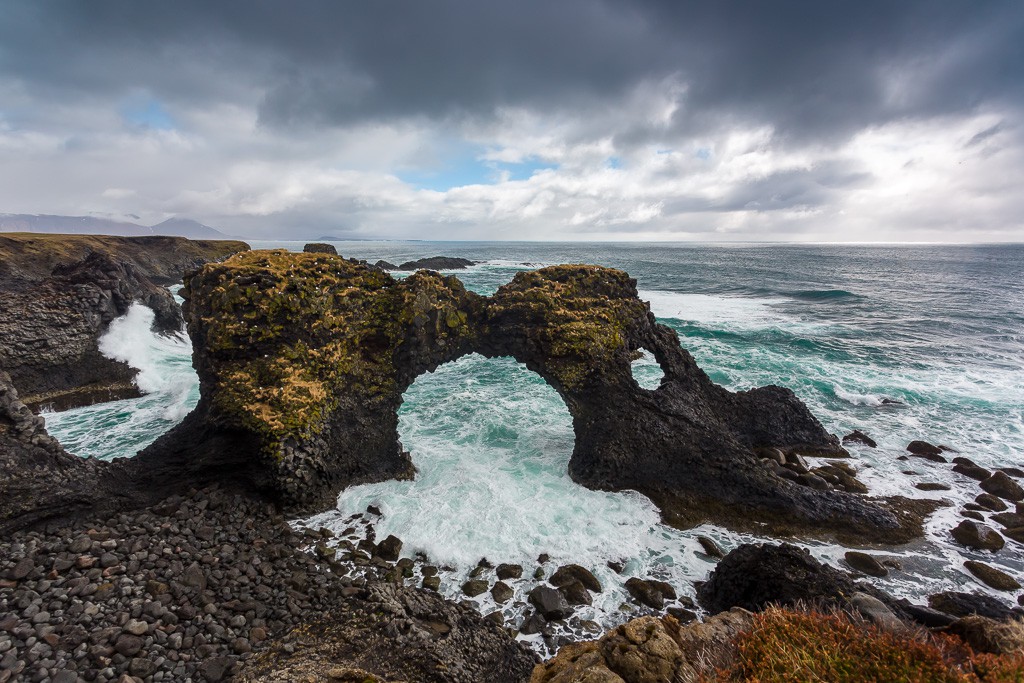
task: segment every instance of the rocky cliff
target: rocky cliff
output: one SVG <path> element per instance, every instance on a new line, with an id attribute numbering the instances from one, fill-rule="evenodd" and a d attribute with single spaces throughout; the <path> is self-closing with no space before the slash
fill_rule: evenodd
<path id="1" fill-rule="evenodd" d="M 816 456 L 845 454 L 835 437 L 827 433 L 790 390 L 773 386 L 733 394 L 712 383 L 669 329 L 657 323 L 626 273 L 596 266 L 558 266 L 519 274 L 490 298 L 468 292 L 456 278 L 422 270 L 400 282 L 366 264 L 330 255 L 261 251 L 241 253 L 222 263 L 208 265 L 185 282 L 186 313 L 202 388 L 198 409 L 133 461 L 140 472 L 158 470 L 221 471 L 297 511 L 320 510 L 332 503 L 340 489 L 355 483 L 414 475 L 411 462 L 397 438 L 397 412 L 403 393 L 420 374 L 473 351 L 489 357 L 511 356 L 544 377 L 562 396 L 573 418 L 576 445 L 568 469 L 574 480 L 588 487 L 611 490 L 636 489 L 659 503 L 667 521 L 681 526 L 709 521 L 731 526 L 879 541 L 902 541 L 920 532 L 919 526 L 876 501 L 837 490 L 819 490 L 784 479 L 756 455 L 765 449 Z M 640 348 L 653 352 L 666 376 L 654 391 L 641 388 L 632 377 L 630 363 Z"/>
<path id="2" fill-rule="evenodd" d="M 181 329 L 182 316 L 169 291 L 160 285 L 180 281 L 185 272 L 248 247 L 241 242 L 195 242 L 182 238 L 129 238 L 17 234 L 0 236 L 0 367 L 7 371 L 25 403 L 32 407 L 49 404 L 61 408 L 136 395 L 133 370 L 125 364 L 105 357 L 99 351 L 97 341 L 112 320 L 125 313 L 133 302 L 143 303 L 155 311 L 154 329 L 165 333 Z"/>

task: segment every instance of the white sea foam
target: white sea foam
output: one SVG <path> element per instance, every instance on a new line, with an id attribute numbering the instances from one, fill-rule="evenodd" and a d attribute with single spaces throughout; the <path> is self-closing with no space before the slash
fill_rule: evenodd
<path id="1" fill-rule="evenodd" d="M 784 298 L 754 298 L 648 290 L 642 290 L 638 292 L 641 299 L 650 303 L 651 309 L 657 318 L 699 324 L 710 329 L 737 332 L 764 329 L 778 329 L 793 333 L 820 332 L 828 328 L 823 323 L 804 320 L 783 310 L 781 306 L 791 301 Z"/>
<path id="2" fill-rule="evenodd" d="M 126 363 L 139 371 L 136 377 L 137 386 L 145 394 L 140 398 L 99 404 L 62 412 L 46 414 L 47 430 L 73 453 L 103 459 L 131 456 L 179 421 L 193 408 L 198 399 L 198 379 L 191 365 L 191 343 L 186 334 L 159 335 L 151 330 L 154 312 L 143 304 L 133 304 L 125 315 L 111 322 L 106 333 L 99 339 L 99 349 L 106 356 Z"/>

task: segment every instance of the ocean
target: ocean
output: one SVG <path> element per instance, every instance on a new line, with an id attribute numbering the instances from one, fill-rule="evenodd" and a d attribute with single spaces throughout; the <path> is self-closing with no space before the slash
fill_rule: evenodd
<path id="1" fill-rule="evenodd" d="M 342 256 L 397 262 L 437 255 L 466 257 L 480 264 L 455 273 L 471 290 L 490 295 L 518 271 L 559 263 L 594 263 L 627 270 L 660 321 L 671 327 L 713 380 L 734 391 L 772 383 L 792 388 L 829 430 L 841 436 L 857 428 L 877 440 L 878 449 L 852 444 L 853 463 L 873 494 L 945 499 L 952 504 L 931 516 L 924 539 L 899 548 L 871 550 L 898 558 L 903 568 L 873 582 L 888 591 L 917 601 L 941 589 L 994 593 L 961 567 L 965 559 L 980 559 L 1022 578 L 1024 558 L 1014 541 L 997 554 L 972 551 L 952 543 L 948 531 L 960 521 L 959 510 L 979 493 L 977 482 L 952 472 L 950 466 L 917 459 L 900 460 L 909 441 L 920 439 L 948 446 L 985 467 L 1024 466 L 1024 245 L 941 246 L 593 244 L 426 242 L 335 242 Z M 459 587 L 480 560 L 523 564 L 526 578 L 511 583 L 521 604 L 541 552 L 551 556 L 549 568 L 574 561 L 593 570 L 606 589 L 576 614 L 607 628 L 636 614 L 621 586 L 628 575 L 670 580 L 684 596 L 715 567 L 695 538 L 705 534 L 726 550 L 758 538 L 710 526 L 681 531 L 661 525 L 657 509 L 640 494 L 590 491 L 571 482 L 565 470 L 574 444 L 570 416 L 557 394 L 540 377 L 510 359 L 487 359 L 473 354 L 420 377 L 406 393 L 400 413 L 400 438 L 417 466 L 416 480 L 359 486 L 341 492 L 337 508 L 296 523 L 342 530 L 348 517 L 375 504 L 383 513 L 376 530 L 378 539 L 392 533 L 404 540 L 403 556 L 423 553 L 442 568 L 442 593 L 463 600 Z M 149 332 L 150 311 L 137 305 L 103 338 L 103 352 L 138 367 L 145 397 L 45 415 L 48 429 L 73 453 L 101 458 L 128 457 L 183 418 L 199 398 L 187 337 L 157 337 Z M 839 566 L 846 547 L 808 539 L 795 539 L 820 559 Z M 512 621 L 522 615 L 523 604 L 497 606 L 487 593 L 474 599 L 485 614 L 499 608 Z M 660 371 L 653 359 L 643 359 L 635 370 L 641 384 L 656 384 Z M 950 484 L 951 491 L 923 492 L 913 486 L 920 481 Z M 256 242 L 252 247 L 302 249 L 303 242 Z M 606 566 L 609 561 L 626 563 L 622 577 Z"/>

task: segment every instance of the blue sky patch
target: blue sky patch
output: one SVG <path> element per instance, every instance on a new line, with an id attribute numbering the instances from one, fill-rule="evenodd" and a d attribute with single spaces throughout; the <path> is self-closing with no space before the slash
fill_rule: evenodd
<path id="1" fill-rule="evenodd" d="M 477 184 L 497 184 L 507 172 L 508 181 L 519 181 L 528 179 L 539 171 L 558 168 L 557 165 L 543 162 L 535 157 L 529 157 L 518 163 L 497 162 L 480 159 L 484 150 L 467 147 L 442 162 L 435 168 L 408 169 L 394 174 L 402 181 L 418 188 L 442 192 L 458 187 Z"/>
<path id="2" fill-rule="evenodd" d="M 146 96 L 137 96 L 129 99 L 123 103 L 119 111 L 123 119 L 130 124 L 157 130 L 170 130 L 175 128 L 175 122 L 157 99 Z"/>

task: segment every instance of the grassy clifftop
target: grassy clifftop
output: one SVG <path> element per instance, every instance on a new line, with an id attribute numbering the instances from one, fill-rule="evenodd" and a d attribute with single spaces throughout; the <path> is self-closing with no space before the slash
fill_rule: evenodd
<path id="1" fill-rule="evenodd" d="M 120 237 L 97 235 L 70 235 L 27 233 L 0 233 L 0 279 L 41 280 L 49 276 L 57 265 L 78 262 L 93 252 L 107 253 L 113 260 L 128 262 L 157 284 L 167 284 L 181 280 L 183 274 L 207 262 L 220 260 L 232 254 L 250 249 L 245 242 L 234 240 L 197 240 L 168 236 Z"/>

